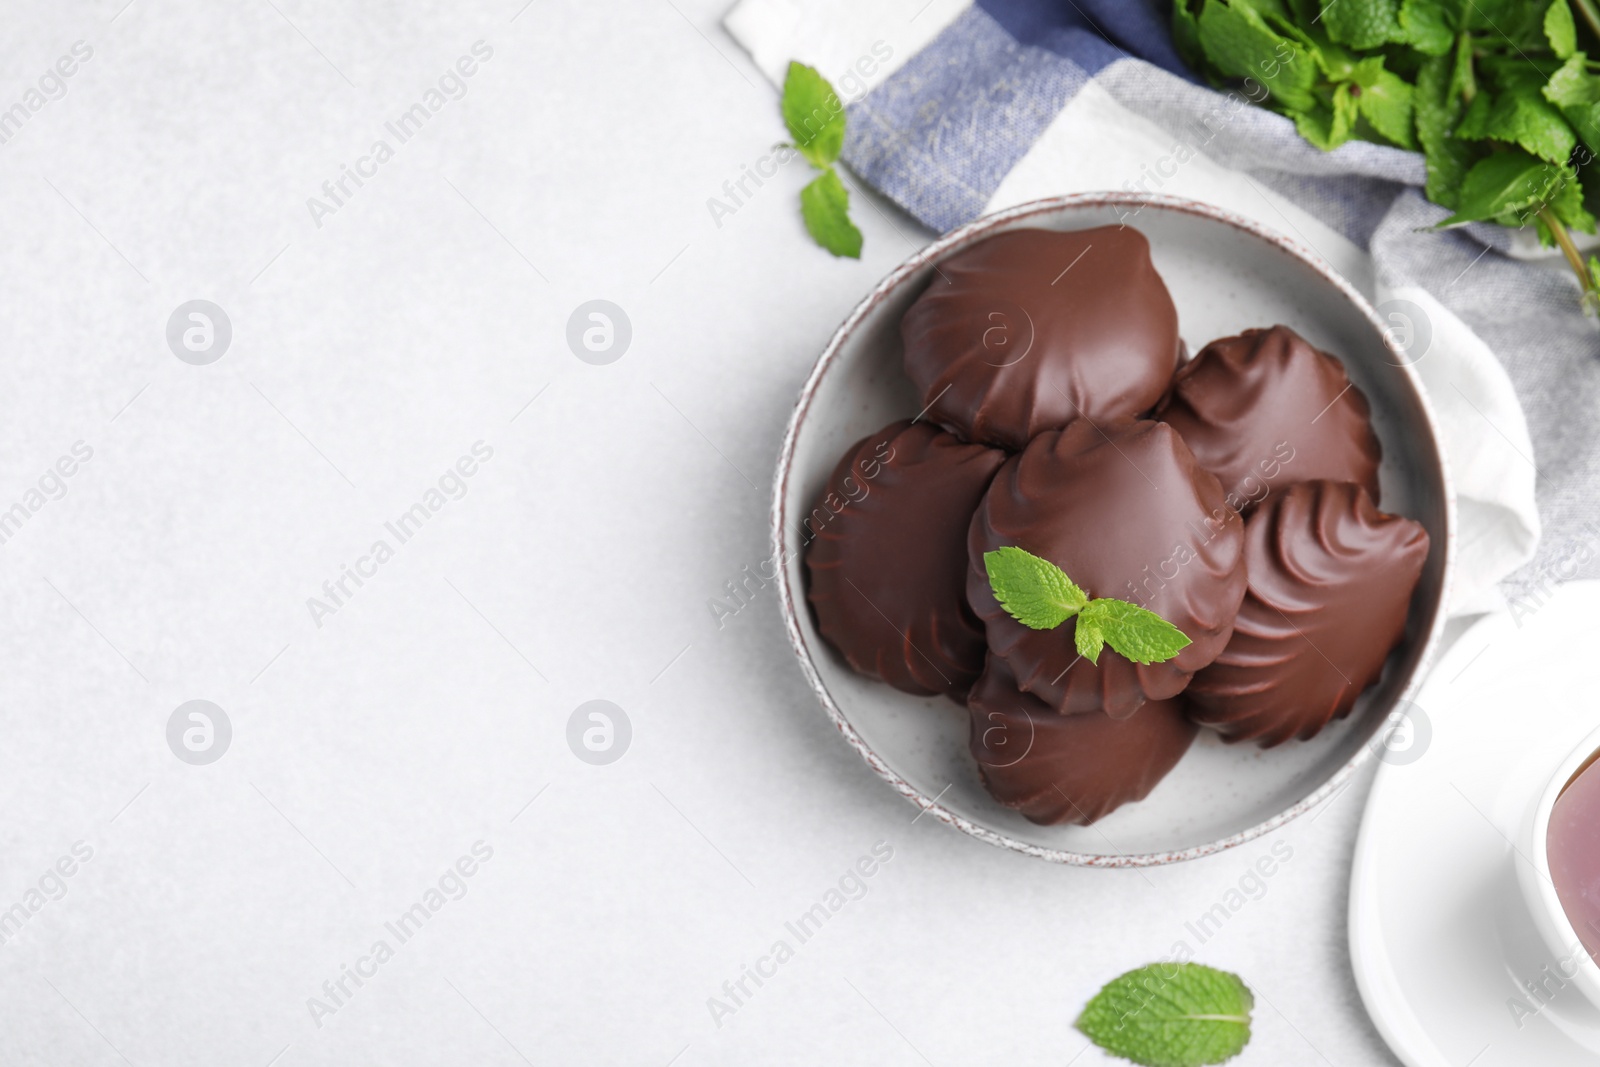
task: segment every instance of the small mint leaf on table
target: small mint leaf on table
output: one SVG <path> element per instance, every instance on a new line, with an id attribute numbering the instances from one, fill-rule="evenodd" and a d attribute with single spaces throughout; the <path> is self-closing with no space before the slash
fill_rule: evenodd
<path id="1" fill-rule="evenodd" d="M 1080 611 L 1088 602 L 1088 596 L 1054 563 L 1014 546 L 1007 546 L 984 554 L 985 569 L 996 600 L 1015 619 L 1031 629 L 1054 629 Z"/>
<path id="2" fill-rule="evenodd" d="M 796 147 L 813 166 L 823 170 L 836 161 L 842 148 L 846 126 L 846 118 L 842 102 L 828 81 L 814 68 L 792 60 L 786 76 L 781 105 L 783 118 Z"/>
<path id="3" fill-rule="evenodd" d="M 834 169 L 830 167 L 801 190 L 802 216 L 808 231 L 816 242 L 836 256 L 859 259 L 863 240 L 861 233 L 848 216 L 848 192 Z"/>
<path id="4" fill-rule="evenodd" d="M 803 222 L 814 241 L 837 257 L 860 258 L 864 238 L 848 215 L 849 194 L 833 166 L 842 149 L 847 122 L 843 104 L 832 86 L 816 69 L 792 60 L 786 76 L 781 105 L 784 120 L 799 152 L 822 173 L 803 188 L 800 195 Z"/>
<path id="5" fill-rule="evenodd" d="M 1090 1001 L 1074 1025 L 1094 1043 L 1109 1053 L 1148 1067 L 1206 1067 L 1222 1063 L 1239 1054 L 1249 1041 L 1253 996 L 1237 975 L 1193 963 L 1155 964 L 1129 972 L 1111 981 Z"/>

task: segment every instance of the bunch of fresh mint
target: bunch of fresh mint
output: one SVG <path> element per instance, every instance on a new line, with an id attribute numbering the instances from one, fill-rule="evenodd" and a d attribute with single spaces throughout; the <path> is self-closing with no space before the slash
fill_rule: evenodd
<path id="1" fill-rule="evenodd" d="M 1326 151 L 1354 138 L 1421 151 L 1426 159 L 1428 199 L 1454 212 L 1441 226 L 1485 220 L 1514 228 L 1535 224 L 1541 243 L 1558 245 L 1580 281 L 1585 309 L 1592 314 L 1600 304 L 1600 258 L 1582 259 L 1570 231 L 1595 232 L 1600 192 L 1600 59 L 1589 59 L 1587 48 L 1600 55 L 1600 13 L 1594 0 L 1174 0 L 1173 37 L 1187 63 L 1219 85 L 1244 85 L 1252 97 L 1293 119 L 1302 137 Z"/>

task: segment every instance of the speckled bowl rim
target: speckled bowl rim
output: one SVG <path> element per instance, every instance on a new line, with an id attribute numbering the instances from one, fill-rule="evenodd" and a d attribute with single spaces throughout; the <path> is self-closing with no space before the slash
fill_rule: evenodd
<path id="1" fill-rule="evenodd" d="M 855 308 L 831 337 L 803 386 L 784 435 L 774 480 L 771 533 L 775 559 L 786 561 L 778 569 L 779 595 L 787 633 L 804 675 L 828 717 L 850 745 L 880 777 L 923 812 L 984 842 L 1051 862 L 1084 867 L 1122 868 L 1156 866 L 1200 858 L 1230 849 L 1278 829 L 1336 793 L 1374 753 L 1370 741 L 1312 792 L 1281 812 L 1243 831 L 1183 850 L 1111 855 L 1081 853 L 1031 844 L 976 823 L 945 808 L 904 779 L 867 744 L 844 715 L 824 683 L 800 623 L 801 597 L 790 578 L 785 505 L 797 439 L 821 382 L 865 318 L 923 268 L 957 249 L 1012 223 L 1069 210 L 1124 207 L 1187 214 L 1227 225 L 1287 253 L 1314 270 L 1367 319 L 1417 396 L 1430 442 L 1439 458 L 1438 473 L 1445 515 L 1443 571 L 1433 621 L 1411 675 L 1389 715 L 1374 727 L 1372 737 L 1386 736 L 1385 728 L 1399 723 L 1424 681 L 1447 620 L 1444 603 L 1452 583 L 1456 552 L 1456 497 L 1438 423 L 1423 382 L 1365 297 L 1315 252 L 1253 220 L 1214 205 L 1159 194 L 1083 193 L 1031 201 L 978 219 L 929 244 L 890 273 Z"/>

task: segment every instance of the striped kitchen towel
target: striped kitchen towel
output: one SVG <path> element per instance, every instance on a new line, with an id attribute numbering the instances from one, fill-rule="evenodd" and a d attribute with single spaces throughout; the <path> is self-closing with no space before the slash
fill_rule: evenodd
<path id="1" fill-rule="evenodd" d="M 946 231 L 987 213 L 1040 197 L 1099 190 L 1158 192 L 1214 203 L 1267 225 L 1312 248 L 1383 310 L 1410 302 L 1426 316 L 1426 350 L 1416 363 L 1439 419 L 1460 500 L 1458 574 L 1449 605 L 1453 614 L 1536 608 L 1541 589 L 1566 578 L 1600 576 L 1600 335 L 1578 309 L 1576 284 L 1525 236 L 1489 227 L 1427 232 L 1446 212 L 1425 201 L 1420 155 L 1357 141 L 1326 154 L 1303 141 L 1289 120 L 1204 86 L 1187 70 L 1171 44 L 1165 0 L 738 0 L 724 24 L 776 86 L 792 58 L 810 63 L 831 79 L 850 108 L 844 159 L 852 171 L 934 231 Z"/>

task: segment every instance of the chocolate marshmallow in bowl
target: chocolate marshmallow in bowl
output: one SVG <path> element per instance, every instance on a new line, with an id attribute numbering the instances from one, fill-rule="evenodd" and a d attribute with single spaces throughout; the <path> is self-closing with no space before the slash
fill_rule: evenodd
<path id="1" fill-rule="evenodd" d="M 970 718 L 969 746 L 986 790 L 1002 805 L 1019 810 L 1028 820 L 1042 825 L 1094 823 L 1124 804 L 1144 799 L 1186 753 L 1199 728 L 1184 715 L 1182 698 L 1148 701 L 1129 719 L 1114 719 L 1098 712 L 1062 715 L 1036 697 L 1021 691 L 1005 663 L 991 654 L 985 670 L 967 698 Z"/>
<path id="2" fill-rule="evenodd" d="M 1181 344 L 1176 307 L 1151 259 L 1148 240 L 1133 228 L 1110 226 L 1078 231 L 1016 229 L 982 240 L 941 261 L 921 297 L 906 311 L 901 324 L 904 367 L 931 419 L 965 438 L 1019 451 L 1040 432 L 1060 429 L 1079 416 L 1100 423 L 1148 412 L 1163 395 L 1178 363 Z"/>
<path id="3" fill-rule="evenodd" d="M 1176 428 L 1201 465 L 1219 477 L 1231 507 L 1246 512 L 1275 488 L 1319 478 L 1361 484 L 1375 504 L 1379 499 L 1378 473 L 1383 451 L 1371 424 L 1369 403 L 1336 357 L 1317 349 L 1290 328 L 1279 325 L 1213 341 L 1178 370 L 1154 417 Z"/>
<path id="4" fill-rule="evenodd" d="M 919 695 L 944 693 L 959 701 L 984 667 L 984 630 L 965 601 L 966 535 L 972 513 L 1006 454 L 998 450 L 964 442 L 930 424 L 901 421 L 859 441 L 842 458 L 803 524 L 810 539 L 805 552 L 809 599 L 820 633 L 858 672 L 878 678 L 900 690 Z"/>
<path id="5" fill-rule="evenodd" d="M 1331 721 L 1348 714 L 1360 693 L 1380 676 L 1387 657 L 1404 635 L 1411 599 L 1429 552 L 1429 535 L 1417 521 L 1379 511 L 1363 487 L 1350 483 L 1320 481 L 1296 484 L 1274 494 L 1249 516 L 1244 533 L 1248 591 L 1239 610 L 1230 642 L 1214 662 L 1197 674 L 1186 693 L 1192 718 L 1231 740 L 1254 740 L 1264 747 L 1315 736 Z"/>
<path id="6" fill-rule="evenodd" d="M 1245 588 L 1243 524 L 1237 512 L 1227 507 L 1217 477 L 1202 469 L 1172 427 L 1146 419 L 1098 424 L 1079 418 L 1062 431 L 1043 432 L 999 470 L 971 521 L 967 578 L 967 600 L 985 624 L 989 648 L 1016 676 L 1019 686 L 1062 713 L 1099 711 L 1120 719 L 1134 715 L 1146 701 L 1175 697 L 1227 644 Z M 1008 614 L 992 593 L 983 554 L 1007 546 L 1019 547 L 1062 568 L 1091 598 L 1123 598 L 1159 615 L 1192 642 L 1171 660 L 1138 665 L 1106 647 L 1095 664 L 1077 654 L 1073 620 L 1051 630 L 1032 630 Z"/>

